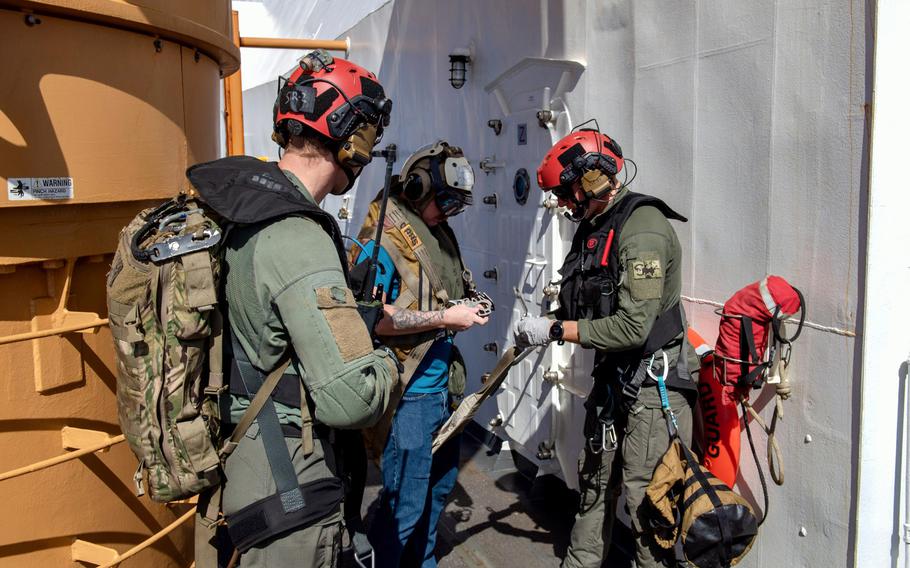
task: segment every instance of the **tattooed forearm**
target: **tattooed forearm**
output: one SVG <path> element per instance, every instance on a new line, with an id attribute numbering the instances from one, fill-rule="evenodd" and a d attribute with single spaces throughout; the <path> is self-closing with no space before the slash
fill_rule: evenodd
<path id="1" fill-rule="evenodd" d="M 432 311 L 428 312 L 400 309 L 391 316 L 392 325 L 394 329 L 399 331 L 406 330 L 425 330 L 440 327 L 443 321 L 443 311 Z"/>

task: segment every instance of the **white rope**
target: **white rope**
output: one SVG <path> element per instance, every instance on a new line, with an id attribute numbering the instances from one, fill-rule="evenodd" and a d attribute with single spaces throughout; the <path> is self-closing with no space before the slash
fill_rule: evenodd
<path id="1" fill-rule="evenodd" d="M 805 327 L 817 330 L 822 332 L 834 334 L 847 337 L 856 337 L 856 333 L 854 330 L 838 328 L 832 326 L 828 326 L 806 320 L 804 324 Z M 685 301 L 694 304 L 709 305 L 715 307 L 722 308 L 723 304 L 719 302 L 707 299 L 690 297 L 681 295 L 680 298 Z M 798 323 L 798 319 L 788 318 L 784 323 Z"/>

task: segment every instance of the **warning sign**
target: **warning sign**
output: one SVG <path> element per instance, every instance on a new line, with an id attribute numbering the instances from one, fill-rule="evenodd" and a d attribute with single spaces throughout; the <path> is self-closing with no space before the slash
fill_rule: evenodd
<path id="1" fill-rule="evenodd" d="M 30 200 L 65 200 L 73 198 L 74 187 L 72 178 L 64 177 L 49 177 L 45 178 L 8 178 L 8 197 L 9 201 Z"/>

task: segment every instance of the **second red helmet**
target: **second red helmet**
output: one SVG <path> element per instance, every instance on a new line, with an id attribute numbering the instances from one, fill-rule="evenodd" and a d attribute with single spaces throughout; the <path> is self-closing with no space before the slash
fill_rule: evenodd
<path id="1" fill-rule="evenodd" d="M 545 192 L 561 187 L 569 187 L 582 178 L 589 172 L 601 172 L 614 177 L 622 169 L 624 162 L 621 148 L 614 140 L 598 131 L 585 129 L 571 133 L 560 140 L 546 153 L 537 171 L 537 183 Z"/>

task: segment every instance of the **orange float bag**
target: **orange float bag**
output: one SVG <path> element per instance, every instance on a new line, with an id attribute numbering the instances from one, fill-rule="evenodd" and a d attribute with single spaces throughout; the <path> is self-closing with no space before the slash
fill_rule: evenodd
<path id="1" fill-rule="evenodd" d="M 736 401 L 733 397 L 733 388 L 727 389 L 715 378 L 714 367 L 714 351 L 696 331 L 689 327 L 688 336 L 690 344 L 694 346 L 701 362 L 698 387 L 699 392 L 698 409 L 700 416 L 699 446 L 703 452 L 702 464 L 716 477 L 732 488 L 738 471 L 741 440 L 740 420 Z"/>
<path id="2" fill-rule="evenodd" d="M 775 357 L 774 350 L 795 340 L 805 318 L 805 303 L 801 292 L 781 277 L 770 275 L 737 291 L 718 313 L 721 317 L 717 344 L 713 353 L 706 353 L 702 358 L 699 386 L 699 407 L 702 418 L 702 464 L 731 488 L 735 482 L 739 464 L 740 442 L 740 420 L 737 406 L 741 400 L 748 399 L 750 389 L 760 387 Z M 781 330 L 783 320 L 797 313 L 801 313 L 800 326 L 793 337 L 785 338 Z M 693 345 L 704 344 L 703 340 L 690 330 L 689 338 Z M 765 356 L 772 332 L 774 339 L 770 352 Z"/>

